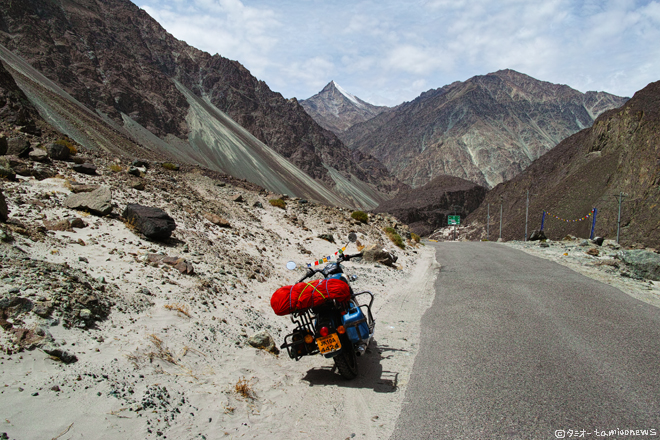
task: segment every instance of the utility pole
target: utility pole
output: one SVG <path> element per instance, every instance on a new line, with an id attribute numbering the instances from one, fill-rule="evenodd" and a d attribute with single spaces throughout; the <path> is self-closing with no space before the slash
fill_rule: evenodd
<path id="1" fill-rule="evenodd" d="M 500 209 L 500 222 L 499 235 L 499 239 L 503 238 L 502 237 L 502 213 L 503 209 L 502 207 L 503 205 L 501 200 Z"/>
<path id="2" fill-rule="evenodd" d="M 526 209 L 525 231 L 525 233 L 524 241 L 526 242 L 527 241 L 528 231 L 528 220 L 529 200 L 529 190 L 527 190 Z"/>
<path id="3" fill-rule="evenodd" d="M 487 209 L 487 241 L 489 241 L 489 230 L 490 216 L 489 211 L 490 205 L 488 202 Z"/>

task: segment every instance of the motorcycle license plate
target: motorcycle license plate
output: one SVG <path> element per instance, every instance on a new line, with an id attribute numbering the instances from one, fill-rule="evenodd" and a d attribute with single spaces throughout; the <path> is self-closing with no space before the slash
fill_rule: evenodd
<path id="1" fill-rule="evenodd" d="M 334 333 L 325 337 L 321 337 L 316 339 L 317 345 L 321 354 L 325 354 L 330 353 L 337 351 L 341 348 L 341 344 L 338 335 Z"/>

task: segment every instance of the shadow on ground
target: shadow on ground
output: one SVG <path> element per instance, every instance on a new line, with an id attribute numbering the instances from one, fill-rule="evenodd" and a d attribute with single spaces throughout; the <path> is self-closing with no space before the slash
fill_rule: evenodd
<path id="1" fill-rule="evenodd" d="M 393 356 L 392 352 L 405 350 L 391 348 L 385 345 L 379 346 L 376 340 L 372 340 L 365 354 L 358 358 L 358 377 L 352 380 L 347 380 L 341 377 L 336 368 L 332 359 L 327 359 L 328 367 L 314 368 L 309 370 L 302 380 L 308 382 L 310 386 L 321 386 L 334 385 L 342 387 L 355 388 L 371 388 L 378 393 L 390 393 L 396 391 L 398 387 L 398 372 L 384 370 L 380 362 L 384 359 L 388 359 Z"/>

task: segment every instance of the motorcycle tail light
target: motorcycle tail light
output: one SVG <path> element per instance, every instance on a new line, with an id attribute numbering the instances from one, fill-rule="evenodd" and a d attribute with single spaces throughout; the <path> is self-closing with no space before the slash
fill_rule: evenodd
<path id="1" fill-rule="evenodd" d="M 329 329 L 326 327 L 322 327 L 319 331 L 320 335 L 324 337 L 328 335 L 329 333 Z"/>
<path id="2" fill-rule="evenodd" d="M 305 342 L 305 343 L 310 344 L 315 340 L 311 334 L 306 334 L 304 338 Z"/>
<path id="3" fill-rule="evenodd" d="M 340 326 L 336 328 L 338 333 L 343 335 L 346 331 L 345 327 L 344 326 Z"/>
<path id="4" fill-rule="evenodd" d="M 344 311 L 341 311 L 341 315 L 346 315 L 348 312 L 346 310 L 342 310 Z"/>

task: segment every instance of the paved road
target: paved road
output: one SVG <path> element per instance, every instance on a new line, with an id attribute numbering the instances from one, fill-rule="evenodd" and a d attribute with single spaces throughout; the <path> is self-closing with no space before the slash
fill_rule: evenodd
<path id="1" fill-rule="evenodd" d="M 404 402 L 392 439 L 551 439 L 563 437 L 589 439 L 608 438 L 660 439 L 660 309 L 634 299 L 618 290 L 580 275 L 562 266 L 495 243 L 437 243 L 437 260 L 443 266 L 435 285 L 436 295 L 434 302 L 423 317 L 421 342 Z M 654 430 L 645 435 L 630 435 L 621 430 Z"/>

